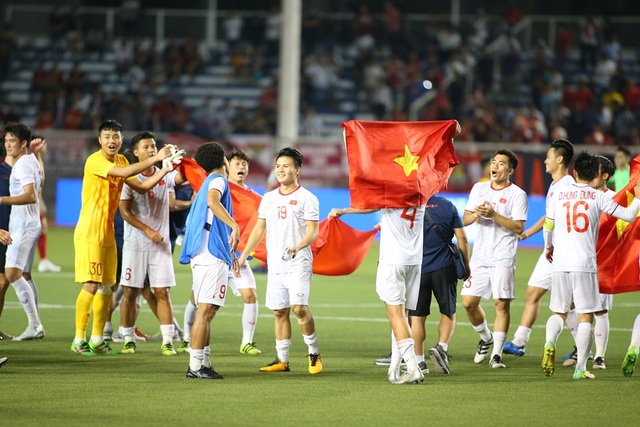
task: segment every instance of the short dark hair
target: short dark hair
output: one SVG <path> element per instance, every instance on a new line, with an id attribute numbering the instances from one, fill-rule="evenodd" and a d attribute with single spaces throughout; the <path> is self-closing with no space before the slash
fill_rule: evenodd
<path id="1" fill-rule="evenodd" d="M 608 158 L 604 156 L 598 154 L 597 159 L 600 167 L 601 173 L 608 173 L 610 179 L 614 174 L 616 169 L 614 163 Z"/>
<path id="2" fill-rule="evenodd" d="M 248 155 L 244 150 L 239 149 L 235 149 L 227 156 L 227 160 L 231 161 L 232 159 L 237 158 L 245 161 L 250 164 L 250 159 Z"/>
<path id="3" fill-rule="evenodd" d="M 208 173 L 215 169 L 223 168 L 225 156 L 223 146 L 216 142 L 209 142 L 204 144 L 203 144 L 198 147 L 194 156 L 194 160 Z"/>
<path id="4" fill-rule="evenodd" d="M 139 133 L 132 137 L 131 142 L 131 149 L 135 149 L 140 141 L 144 139 L 154 139 L 155 141 L 155 134 L 149 131 L 144 131 Z"/>
<path id="5" fill-rule="evenodd" d="M 131 147 L 127 147 L 121 154 L 125 156 L 129 163 L 130 164 L 138 163 L 139 161 L 137 157 L 133 154 L 133 148 Z"/>
<path id="6" fill-rule="evenodd" d="M 493 154 L 492 159 L 496 157 L 495 156 L 499 155 L 503 155 L 509 158 L 509 165 L 512 169 L 516 169 L 518 165 L 518 160 L 517 156 L 512 150 L 508 149 L 499 149 Z"/>
<path id="7" fill-rule="evenodd" d="M 574 169 L 577 174 L 578 178 L 582 180 L 591 181 L 597 177 L 599 169 L 599 162 L 597 158 L 591 153 L 587 151 L 583 151 L 577 155 L 574 164 Z"/>
<path id="8" fill-rule="evenodd" d="M 303 156 L 296 148 L 287 147 L 280 150 L 277 155 L 275 160 L 277 161 L 280 157 L 289 157 L 294 160 L 294 164 L 297 168 L 301 168 L 304 158 Z"/>
<path id="9" fill-rule="evenodd" d="M 30 142 L 32 133 L 30 128 L 26 125 L 20 122 L 9 122 L 4 126 L 5 134 L 10 133 L 19 139 L 20 142 L 25 141 Z"/>
<path id="10" fill-rule="evenodd" d="M 119 132 L 123 132 L 123 130 L 122 126 L 118 121 L 114 120 L 106 120 L 101 123 L 98 129 L 98 134 L 100 135 L 102 131 L 107 130 L 115 131 Z"/>
<path id="11" fill-rule="evenodd" d="M 622 146 L 618 146 L 616 151 L 624 153 L 626 156 L 630 158 L 631 157 L 631 153 L 630 152 L 626 147 Z"/>
<path id="12" fill-rule="evenodd" d="M 551 148 L 553 148 L 556 156 L 563 156 L 563 165 L 568 168 L 574 155 L 574 148 L 571 142 L 565 139 L 556 139 L 551 144 Z"/>

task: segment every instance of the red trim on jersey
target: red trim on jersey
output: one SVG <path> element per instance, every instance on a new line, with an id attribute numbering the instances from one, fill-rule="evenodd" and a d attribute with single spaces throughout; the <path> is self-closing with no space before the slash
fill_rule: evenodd
<path id="1" fill-rule="evenodd" d="M 281 188 L 282 187 L 278 187 L 278 191 L 280 195 L 285 196 L 291 195 L 292 194 L 297 191 L 301 188 L 301 185 L 297 185 L 299 186 L 291 192 L 289 193 L 282 193 Z"/>
<path id="2" fill-rule="evenodd" d="M 493 187 L 493 182 L 490 182 L 490 188 L 495 191 L 501 191 L 509 187 L 514 184 L 512 182 L 508 182 L 510 183 L 504 187 L 500 189 L 497 189 Z"/>

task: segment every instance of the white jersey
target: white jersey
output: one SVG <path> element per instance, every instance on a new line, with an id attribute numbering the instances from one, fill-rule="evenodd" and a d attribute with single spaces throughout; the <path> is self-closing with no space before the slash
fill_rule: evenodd
<path id="1" fill-rule="evenodd" d="M 471 264 L 489 267 L 515 267 L 515 260 L 518 241 L 518 234 L 510 231 L 489 218 L 479 217 L 477 221 L 477 231 L 471 259 Z M 516 221 L 526 221 L 528 210 L 528 202 L 526 193 L 516 185 L 512 183 L 501 189 L 493 189 L 491 182 L 481 182 L 475 184 L 471 190 L 465 210 L 474 212 L 479 204 L 489 202 L 492 206 L 494 211 L 504 217 Z"/>
<path id="2" fill-rule="evenodd" d="M 561 178 L 556 181 L 552 182 L 549 187 L 545 201 L 545 213 L 553 196 L 555 191 L 557 191 L 568 185 L 575 184 L 575 180 L 572 176 L 567 174 Z M 544 242 L 543 247 L 547 247 L 546 242 Z M 544 249 L 543 252 L 544 254 Z"/>
<path id="3" fill-rule="evenodd" d="M 163 242 L 155 243 L 146 236 L 145 232 L 124 221 L 124 245 L 128 250 L 143 251 L 161 251 L 170 250 L 169 219 L 169 192 L 174 191 L 176 172 L 170 172 L 161 181 L 145 194 L 140 194 L 126 184 L 123 187 L 120 200 L 131 200 L 131 213 L 142 222 L 151 228 L 159 232 L 163 237 Z M 136 178 L 143 182 L 155 174 L 157 170 L 154 165 L 154 172 L 150 175 L 138 174 Z"/>
<path id="4" fill-rule="evenodd" d="M 629 208 L 625 208 L 617 204 L 608 194 L 590 187 L 586 184 L 573 184 L 555 193 L 553 198 L 547 209 L 547 218 L 556 222 L 553 231 L 553 247 L 554 245 L 552 271 L 567 272 L 575 271 L 593 273 L 597 272 L 596 253 L 596 246 L 599 230 L 600 216 L 602 212 L 607 213 L 625 221 L 630 221 L 634 219 L 640 208 L 640 202 L 635 199 Z"/>
<path id="5" fill-rule="evenodd" d="M 379 259 L 380 263 L 399 265 L 421 265 L 422 261 L 423 243 L 423 229 L 425 206 L 402 208 L 389 208 L 381 209 L 380 238 L 380 252 Z"/>
<path id="6" fill-rule="evenodd" d="M 25 193 L 24 187 L 30 184 L 34 184 L 35 193 L 37 198 L 41 191 L 44 180 L 44 172 L 37 158 L 32 154 L 25 154 L 18 158 L 12 169 L 9 181 L 9 190 L 12 197 L 19 196 Z M 12 208 L 9 223 L 9 232 L 11 233 L 28 228 L 41 228 L 40 217 L 40 209 L 38 199 L 35 203 L 31 203 L 23 205 L 13 205 Z"/>
<path id="7" fill-rule="evenodd" d="M 297 244 L 307 233 L 307 221 L 319 221 L 319 203 L 318 198 L 305 188 L 300 186 L 291 193 L 285 195 L 280 193 L 279 187 L 265 194 L 260 204 L 257 217 L 266 221 L 266 234 L 267 262 L 270 273 L 282 273 L 297 270 L 312 270 L 312 253 L 309 246 L 299 251 L 293 259 L 286 261 L 282 259 L 285 250 Z"/>

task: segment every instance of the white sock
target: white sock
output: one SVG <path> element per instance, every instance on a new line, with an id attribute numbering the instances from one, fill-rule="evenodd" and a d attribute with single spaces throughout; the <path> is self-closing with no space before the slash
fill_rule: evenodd
<path id="1" fill-rule="evenodd" d="M 492 358 L 495 354 L 496 355 L 502 356 L 503 347 L 506 340 L 507 334 L 506 332 L 501 332 L 495 331 L 494 330 L 493 335 L 494 342 L 492 351 L 491 356 Z"/>
<path id="2" fill-rule="evenodd" d="M 594 336 L 596 352 L 595 357 L 600 357 L 604 358 L 606 351 L 608 342 L 610 326 L 608 315 L 608 312 L 601 315 L 595 315 L 595 321 Z"/>
<path id="3" fill-rule="evenodd" d="M 202 365 L 209 368 L 212 366 L 210 360 L 211 350 L 210 346 L 205 346 L 203 350 L 203 353 L 204 355 L 202 363 L 204 364 Z"/>
<path id="4" fill-rule="evenodd" d="M 175 328 L 174 324 L 170 324 L 166 325 L 160 325 L 161 332 L 163 341 L 163 345 L 172 342 L 174 333 L 175 332 Z"/>
<path id="5" fill-rule="evenodd" d="M 190 341 L 191 328 L 195 319 L 197 311 L 197 307 L 189 300 L 185 308 L 184 317 L 184 340 Z"/>
<path id="6" fill-rule="evenodd" d="M 407 372 L 414 372 L 418 369 L 418 362 L 416 358 L 413 338 L 408 338 L 398 342 L 398 348 L 401 356 L 405 361 L 407 369 Z"/>
<path id="7" fill-rule="evenodd" d="M 439 345 L 446 351 L 448 351 L 448 343 L 438 342 L 438 346 Z"/>
<path id="8" fill-rule="evenodd" d="M 113 328 L 112 323 L 111 321 L 107 321 L 105 324 L 104 330 L 102 331 L 107 332 L 113 332 Z"/>
<path id="9" fill-rule="evenodd" d="M 567 317 L 565 321 L 569 330 L 574 338 L 574 342 L 578 343 L 577 342 L 576 338 L 578 323 L 578 319 L 577 314 L 575 310 L 571 310 L 567 315 Z"/>
<path id="10" fill-rule="evenodd" d="M 173 318 L 173 324 L 175 328 L 175 331 L 182 331 L 182 330 L 178 321 L 174 316 Z"/>
<path id="11" fill-rule="evenodd" d="M 486 342 L 490 340 L 491 338 L 491 333 L 488 327 L 486 320 L 481 324 L 476 326 L 473 326 L 473 329 L 480 334 L 480 338 L 484 341 Z"/>
<path id="12" fill-rule="evenodd" d="M 388 369 L 390 372 L 399 369 L 402 359 L 395 336 L 392 330 L 391 335 L 391 359 L 390 364 Z"/>
<path id="13" fill-rule="evenodd" d="M 33 295 L 36 308 L 38 308 L 39 296 L 37 288 L 33 279 L 30 279 L 26 281 L 29 285 L 31 289 Z"/>
<path id="14" fill-rule="evenodd" d="M 632 330 L 631 338 L 630 347 L 634 346 L 637 350 L 640 344 L 640 315 L 639 313 L 635 319 Z"/>
<path id="15" fill-rule="evenodd" d="M 303 338 L 306 345 L 307 343 L 309 353 L 307 354 L 319 354 L 319 349 L 317 343 L 318 337 L 316 332 L 314 330 L 313 334 L 309 335 L 303 335 Z"/>
<path id="16" fill-rule="evenodd" d="M 519 347 L 525 346 L 528 341 L 530 337 L 531 332 L 531 328 L 530 328 L 523 326 L 518 326 L 518 327 L 514 335 L 514 338 L 512 342 L 515 345 Z"/>
<path id="17" fill-rule="evenodd" d="M 22 276 L 19 279 L 12 283 L 18 298 L 28 318 L 28 323 L 30 327 L 40 326 L 41 324 L 33 295 L 30 287 L 27 281 Z"/>
<path id="18" fill-rule="evenodd" d="M 562 331 L 563 327 L 563 320 L 561 316 L 557 314 L 553 314 L 548 318 L 546 325 L 546 341 L 551 343 L 556 344 L 559 336 Z"/>
<path id="19" fill-rule="evenodd" d="M 258 306 L 257 302 L 255 303 L 245 303 L 244 306 L 242 320 L 243 335 L 242 340 L 242 344 L 252 343 L 258 317 Z"/>
<path id="20" fill-rule="evenodd" d="M 578 324 L 576 338 L 577 356 L 576 369 L 582 371 L 586 371 L 586 362 L 590 351 L 591 343 L 591 339 L 592 327 L 591 323 L 583 322 Z"/>
<path id="21" fill-rule="evenodd" d="M 192 348 L 190 353 L 190 357 L 189 366 L 192 371 L 199 371 L 203 365 L 204 354 L 204 350 L 202 349 L 194 349 Z"/>
<path id="22" fill-rule="evenodd" d="M 276 340 L 276 346 L 275 346 L 277 354 L 278 359 L 282 362 L 287 363 L 289 362 L 289 351 L 291 344 L 290 338 L 285 340 Z"/>
<path id="23" fill-rule="evenodd" d="M 425 355 L 423 354 L 421 355 L 415 355 L 416 359 L 418 363 L 426 361 L 425 360 Z"/>
<path id="24" fill-rule="evenodd" d="M 127 327 L 119 326 L 119 331 L 122 336 L 125 343 L 130 342 L 135 342 L 135 326 L 131 327 Z"/>

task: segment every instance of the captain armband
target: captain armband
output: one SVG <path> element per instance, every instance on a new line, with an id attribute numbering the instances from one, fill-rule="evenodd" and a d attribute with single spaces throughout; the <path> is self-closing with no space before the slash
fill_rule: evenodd
<path id="1" fill-rule="evenodd" d="M 544 230 L 550 230 L 548 231 L 554 230 L 555 225 L 555 221 L 553 220 L 545 219 L 543 226 Z"/>

